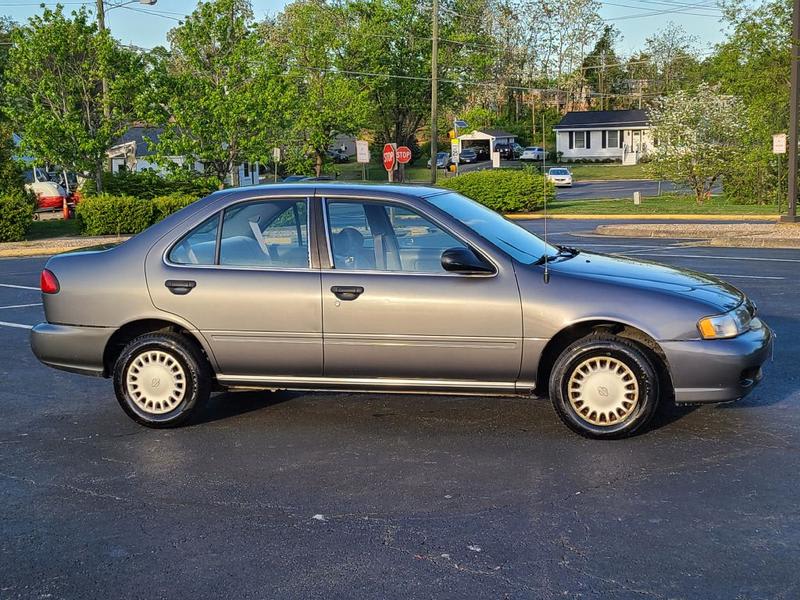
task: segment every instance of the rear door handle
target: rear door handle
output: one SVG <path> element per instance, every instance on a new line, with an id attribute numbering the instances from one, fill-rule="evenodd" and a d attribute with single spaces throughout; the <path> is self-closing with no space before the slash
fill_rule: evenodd
<path id="1" fill-rule="evenodd" d="M 360 286 L 332 286 L 330 289 L 335 296 L 341 300 L 350 301 L 354 300 L 360 296 L 364 292 L 364 288 Z"/>
<path id="2" fill-rule="evenodd" d="M 187 295 L 190 291 L 196 287 L 196 282 L 192 280 L 165 280 L 165 285 L 173 294 L 178 295 Z"/>

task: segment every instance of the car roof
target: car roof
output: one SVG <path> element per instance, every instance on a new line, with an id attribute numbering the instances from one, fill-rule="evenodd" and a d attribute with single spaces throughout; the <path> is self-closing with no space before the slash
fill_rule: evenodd
<path id="1" fill-rule="evenodd" d="M 311 196 L 317 196 L 331 194 L 339 196 L 350 193 L 359 196 L 367 196 L 371 194 L 411 197 L 421 199 L 450 192 L 450 190 L 431 186 L 407 184 L 382 184 L 351 182 L 321 181 L 301 181 L 297 182 L 266 184 L 227 189 L 217 193 L 245 198 L 251 196 L 268 195 L 272 196 L 284 191 L 294 194 L 301 193 Z"/>

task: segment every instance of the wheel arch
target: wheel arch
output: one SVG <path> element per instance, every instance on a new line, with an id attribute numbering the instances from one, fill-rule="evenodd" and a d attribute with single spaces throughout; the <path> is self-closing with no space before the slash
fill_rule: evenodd
<path id="1" fill-rule="evenodd" d="M 645 350 L 653 361 L 658 372 L 661 388 L 671 396 L 673 392 L 672 376 L 668 360 L 663 350 L 656 340 L 651 335 L 634 325 L 617 320 L 611 319 L 598 318 L 585 320 L 572 323 L 562 329 L 548 341 L 543 350 L 537 367 L 536 382 L 536 390 L 548 390 L 551 372 L 557 358 L 572 343 L 595 332 L 607 332 L 632 341 L 636 343 Z"/>
<path id="2" fill-rule="evenodd" d="M 144 334 L 162 332 L 170 332 L 180 335 L 195 347 L 205 359 L 213 371 L 213 363 L 211 355 L 197 334 L 178 322 L 162 318 L 141 318 L 126 323 L 119 327 L 109 339 L 106 344 L 103 355 L 103 376 L 108 377 L 113 372 L 114 366 L 123 349 L 130 341 Z"/>

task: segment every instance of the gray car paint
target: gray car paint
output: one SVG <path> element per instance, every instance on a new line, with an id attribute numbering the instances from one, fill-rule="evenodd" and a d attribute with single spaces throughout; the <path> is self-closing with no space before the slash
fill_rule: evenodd
<path id="1" fill-rule="evenodd" d="M 543 277 L 544 264 L 523 265 L 424 199 L 443 191 L 426 187 L 324 184 L 267 185 L 215 193 L 176 213 L 115 249 L 55 256 L 46 264 L 62 284 L 59 294 L 43 294 L 46 321 L 32 330 L 32 349 L 42 361 L 56 368 L 108 376 L 110 365 L 103 359 L 112 334 L 123 327 L 152 319 L 171 323 L 192 335 L 205 350 L 219 383 L 232 386 L 450 391 L 505 394 L 531 392 L 541 374 L 540 359 L 560 333 L 582 324 L 609 322 L 635 329 L 654 342 L 666 361 L 678 401 L 694 402 L 730 400 L 746 394 L 754 384 L 742 374 L 757 369 L 769 354 L 772 336 L 767 326 L 730 340 L 700 340 L 695 323 L 702 317 L 725 312 L 743 302 L 744 295 L 735 288 L 711 276 L 642 261 L 588 253 L 553 258 L 546 266 L 550 273 L 548 284 Z M 310 198 L 313 204 L 336 198 L 375 200 L 399 204 L 417 211 L 480 253 L 496 270 L 490 275 L 347 272 L 333 269 L 327 240 L 315 238 L 323 225 L 310 222 L 312 262 L 308 269 L 175 266 L 165 259 L 166 253 L 186 232 L 226 206 L 258 198 L 291 198 Z M 356 301 L 340 301 L 329 292 L 333 285 L 360 285 L 366 290 Z M 194 290 L 183 296 L 174 295 L 163 286 L 167 279 L 188 279 L 198 282 Z"/>

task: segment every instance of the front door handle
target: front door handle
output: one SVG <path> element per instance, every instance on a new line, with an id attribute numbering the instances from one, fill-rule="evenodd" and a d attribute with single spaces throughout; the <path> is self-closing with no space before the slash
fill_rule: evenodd
<path id="1" fill-rule="evenodd" d="M 196 287 L 196 282 L 192 280 L 165 280 L 165 285 L 174 295 L 186 295 Z"/>
<path id="2" fill-rule="evenodd" d="M 364 292 L 364 288 L 360 286 L 332 286 L 330 289 L 335 296 L 341 300 L 350 301 L 354 300 L 360 296 Z"/>

